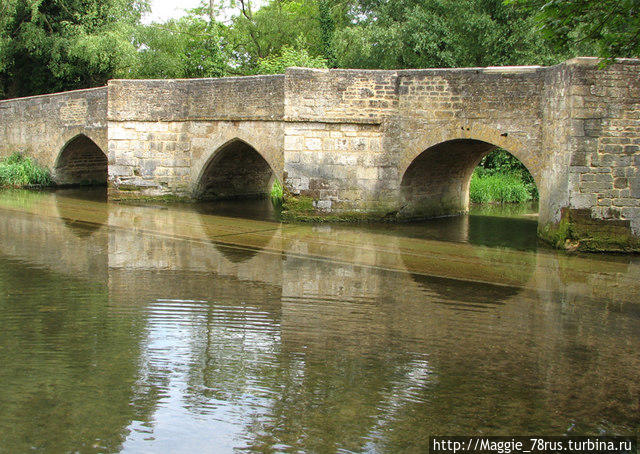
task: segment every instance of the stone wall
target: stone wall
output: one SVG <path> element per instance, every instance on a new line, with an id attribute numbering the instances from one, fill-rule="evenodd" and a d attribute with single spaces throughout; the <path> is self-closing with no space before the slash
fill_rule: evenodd
<path id="1" fill-rule="evenodd" d="M 17 151 L 22 152 L 35 158 L 40 164 L 53 169 L 66 144 L 81 134 L 88 137 L 106 154 L 107 146 L 107 87 L 73 91 L 61 93 L 0 101 L 0 156 L 5 156 Z"/>
<path id="2" fill-rule="evenodd" d="M 202 195 L 202 182 L 209 164 L 225 146 L 234 141 L 241 141 L 252 147 L 268 164 L 274 176 L 280 179 L 283 166 L 282 142 L 282 121 L 284 106 L 284 76 L 256 76 L 237 78 L 181 80 L 115 80 L 109 82 L 109 169 L 110 195 L 118 197 L 156 196 L 168 195 L 189 197 Z M 245 162 L 239 155 L 237 168 L 251 168 L 256 162 L 251 159 Z"/>
<path id="3" fill-rule="evenodd" d="M 544 67 L 519 67 L 514 68 L 487 68 L 386 71 L 288 69 L 285 82 L 285 183 L 293 194 L 310 197 L 316 209 L 328 211 L 374 212 L 378 214 L 437 215 L 465 211 L 468 200 L 468 183 L 472 170 L 482 156 L 496 146 L 504 147 L 521 160 L 538 180 L 550 157 L 541 145 L 541 92 L 544 85 Z M 404 181 L 406 191 L 399 190 L 406 170 L 420 155 L 424 161 L 421 171 Z M 406 197 L 413 194 L 433 195 L 433 203 L 419 212 L 413 209 L 420 203 Z M 447 146 L 435 147 L 428 155 L 421 155 L 427 150 L 449 141 L 458 141 L 457 151 Z M 459 140 L 469 140 L 467 150 L 460 151 Z M 478 141 L 485 141 L 484 152 L 478 152 Z"/>
<path id="4" fill-rule="evenodd" d="M 604 70 L 600 70 L 588 60 L 579 60 L 573 66 L 571 76 L 571 116 L 573 127 L 568 138 L 572 146 L 572 157 L 569 172 L 569 200 L 571 209 L 587 209 L 592 217 L 598 219 L 623 221 L 636 236 L 640 236 L 640 60 L 625 60 Z"/>
<path id="5" fill-rule="evenodd" d="M 638 148 L 640 141 L 640 61 L 624 59 L 607 68 L 599 68 L 597 59 L 577 58 L 553 67 L 526 67 L 377 71 L 288 69 L 285 82 L 285 184 L 293 194 L 310 198 L 315 210 L 328 213 L 361 212 L 407 217 L 444 215 L 464 211 L 468 203 L 468 185 L 472 171 L 482 157 L 497 145 L 515 155 L 531 172 L 540 192 L 540 226 L 552 226 L 552 234 L 540 233 L 551 241 L 582 238 L 582 248 L 637 249 L 640 226 L 640 193 L 638 187 Z"/>
<path id="6" fill-rule="evenodd" d="M 202 182 L 210 162 L 233 141 L 241 141 L 252 147 L 268 164 L 274 175 L 279 178 L 283 169 L 282 138 L 282 123 L 271 121 L 243 121 L 190 120 L 186 121 L 109 121 L 109 185 L 110 195 L 118 197 L 159 196 L 166 195 L 192 197 L 200 194 Z"/>

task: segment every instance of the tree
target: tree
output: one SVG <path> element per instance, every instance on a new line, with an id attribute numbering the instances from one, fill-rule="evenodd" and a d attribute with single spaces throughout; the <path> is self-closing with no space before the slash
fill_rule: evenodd
<path id="1" fill-rule="evenodd" d="M 597 55 L 610 62 L 614 57 L 640 57 L 640 0 L 510 0 L 511 4 L 521 5 L 533 11 L 542 33 L 558 50 L 571 53 L 595 51 Z"/>
<path id="2" fill-rule="evenodd" d="M 398 0 L 390 1 L 378 0 L 352 1 L 348 13 L 351 17 L 351 23 L 335 33 L 334 42 L 335 53 L 338 57 L 338 67 L 383 68 L 448 67 L 554 63 L 558 60 L 533 31 L 534 25 L 531 12 L 519 6 L 507 6 L 500 0 Z"/>
<path id="3" fill-rule="evenodd" d="M 170 20 L 163 24 L 152 24 L 148 26 L 141 26 L 136 33 L 136 43 L 138 50 L 136 66 L 132 76 L 136 78 L 180 78 L 219 77 L 226 74 L 226 59 L 222 51 L 222 44 L 218 24 L 191 13 L 184 17 L 176 20 Z"/>
<path id="4" fill-rule="evenodd" d="M 325 49 L 323 42 L 323 35 L 319 20 L 320 14 L 317 0 L 272 0 L 260 8 L 254 11 L 250 0 L 239 0 L 233 3 L 236 8 L 236 14 L 232 17 L 230 25 L 225 28 L 224 39 L 230 66 L 232 71 L 241 74 L 251 74 L 256 72 L 259 62 L 263 59 L 283 55 L 283 47 L 290 48 L 284 53 L 290 56 L 293 50 L 307 53 L 309 57 L 323 56 Z"/>
<path id="5" fill-rule="evenodd" d="M 0 90 L 3 96 L 22 96 L 94 86 L 104 84 L 109 78 L 125 75 L 135 60 L 136 50 L 132 42 L 132 30 L 148 7 L 147 0 L 3 0 L 0 17 Z"/>

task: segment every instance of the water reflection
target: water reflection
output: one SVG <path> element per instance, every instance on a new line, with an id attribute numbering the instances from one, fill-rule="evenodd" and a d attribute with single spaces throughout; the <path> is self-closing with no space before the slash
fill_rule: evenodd
<path id="1" fill-rule="evenodd" d="M 279 225 L 268 225 L 260 227 L 243 235 L 246 240 L 250 236 L 252 241 L 248 244 L 238 244 L 235 242 L 237 235 L 232 235 L 231 242 L 229 242 L 228 233 L 221 233 L 219 228 L 220 218 L 205 215 L 201 215 L 200 219 L 203 231 L 216 250 L 229 261 L 233 263 L 241 263 L 253 259 L 264 249 L 270 247 L 272 250 L 275 246 L 271 244 L 279 229 Z"/>
<path id="2" fill-rule="evenodd" d="M 0 436 L 9 452 L 21 452 L 33 448 L 47 451 L 222 452 L 243 449 L 253 451 L 398 451 L 426 449 L 429 435 L 438 433 L 501 434 L 624 433 L 637 435 L 640 430 L 640 340 L 640 259 L 630 257 L 563 255 L 545 249 L 482 246 L 346 226 L 280 225 L 271 221 L 233 218 L 177 207 L 132 207 L 87 200 L 77 203 L 55 196 L 0 193 L 0 294 Z M 105 227 L 81 237 L 58 217 L 63 204 L 64 217 L 85 221 L 107 212 Z M 229 259 L 223 248 L 251 251 L 239 260 Z"/>
<path id="3" fill-rule="evenodd" d="M 139 369 L 140 342 L 144 340 L 139 317 L 112 317 L 109 312 L 107 287 L 98 280 L 80 280 L 71 274 L 34 268 L 29 264 L 2 256 L 0 260 L 0 285 L 4 290 L 0 295 L 0 429 L 3 447 L 8 452 L 40 451 L 45 452 L 92 452 L 117 451 L 126 437 L 126 429 L 132 421 L 148 419 L 153 410 L 153 401 L 147 401 L 136 386 Z"/>
<path id="4" fill-rule="evenodd" d="M 65 225 L 79 237 L 86 237 L 90 236 L 102 228 L 108 221 L 108 217 L 107 192 L 106 187 L 92 187 L 87 188 L 57 189 L 53 194 L 58 215 Z"/>
<path id="5" fill-rule="evenodd" d="M 534 251 L 538 248 L 537 235 L 537 204 L 524 204 L 520 205 L 496 205 L 484 207 L 472 207 L 470 213 L 466 215 L 436 218 L 428 221 L 393 224 L 358 226 L 358 230 L 364 229 L 368 231 L 384 233 L 395 237 L 400 236 L 411 238 L 442 241 L 465 242 L 475 245 L 486 246 L 493 248 L 505 248 L 523 251 Z"/>

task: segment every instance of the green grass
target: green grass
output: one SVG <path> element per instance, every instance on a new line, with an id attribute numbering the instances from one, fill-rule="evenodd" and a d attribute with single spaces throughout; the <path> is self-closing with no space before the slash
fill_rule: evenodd
<path id="1" fill-rule="evenodd" d="M 276 179 L 274 182 L 270 192 L 270 198 L 272 202 L 275 207 L 281 207 L 283 203 L 284 199 L 284 191 L 283 187 L 280 182 Z"/>
<path id="2" fill-rule="evenodd" d="M 470 200 L 474 203 L 522 203 L 537 199 L 537 191 L 534 184 L 527 182 L 525 177 L 519 172 L 492 172 L 478 167 L 474 172 L 470 184 Z"/>
<path id="3" fill-rule="evenodd" d="M 0 187 L 5 188 L 16 188 L 32 186 L 48 186 L 52 184 L 50 172 L 45 168 L 41 167 L 34 162 L 32 158 L 23 156 L 21 153 L 16 152 L 0 161 Z"/>

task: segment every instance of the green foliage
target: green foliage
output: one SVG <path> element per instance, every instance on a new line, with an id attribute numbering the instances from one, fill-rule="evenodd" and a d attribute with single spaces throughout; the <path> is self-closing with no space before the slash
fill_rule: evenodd
<path id="1" fill-rule="evenodd" d="M 475 203 L 489 203 L 498 202 L 502 203 L 517 202 L 524 202 L 538 199 L 538 191 L 532 176 L 526 167 L 516 158 L 505 150 L 501 149 L 496 149 L 482 159 L 479 165 L 474 171 L 470 185 L 470 200 Z"/>
<path id="2" fill-rule="evenodd" d="M 319 24 L 319 13 L 317 0 L 272 0 L 254 12 L 250 0 L 230 2 L 235 7 L 236 14 L 232 17 L 231 22 L 225 29 L 224 39 L 230 67 L 232 72 L 243 74 L 254 74 L 259 61 L 268 57 L 281 55 L 285 47 L 306 51 L 309 55 L 316 56 L 323 55 L 322 34 Z"/>
<path id="3" fill-rule="evenodd" d="M 636 0 L 509 0 L 508 3 L 522 6 L 535 13 L 541 34 L 559 51 L 568 52 L 573 55 L 594 53 L 610 62 L 616 57 L 640 57 L 640 1 Z"/>
<path id="4" fill-rule="evenodd" d="M 281 207 L 283 203 L 284 199 L 284 191 L 283 187 L 280 182 L 276 179 L 274 182 L 270 192 L 270 198 L 272 202 L 275 207 Z"/>
<path id="5" fill-rule="evenodd" d="M 279 55 L 271 56 L 258 61 L 256 73 L 261 74 L 271 74 L 284 73 L 285 69 L 292 66 L 316 68 L 327 68 L 327 61 L 321 56 L 314 57 L 309 55 L 305 49 L 297 50 L 288 46 L 284 46 Z"/>
<path id="6" fill-rule="evenodd" d="M 589 53 L 598 46 L 602 56 L 637 55 L 640 25 L 638 0 L 551 0 L 409 0 L 262 0 L 257 8 L 251 0 L 205 0 L 184 17 L 160 24 L 140 25 L 141 15 L 149 9 L 148 0 L 3 0 L 0 4 L 0 97 L 22 96 L 102 85 L 110 78 L 184 78 L 283 72 L 287 66 L 373 68 L 377 69 L 507 65 L 524 64 L 552 64 L 579 53 Z M 548 44 L 540 38 L 543 34 L 549 38 Z"/>
<path id="7" fill-rule="evenodd" d="M 41 167 L 34 162 L 30 157 L 26 157 L 19 153 L 15 153 L 10 156 L 0 161 L 0 187 L 5 188 L 9 187 L 40 186 L 48 186 L 52 184 L 52 180 L 49 171 L 45 168 Z"/>
<path id="8" fill-rule="evenodd" d="M 102 85 L 111 77 L 120 77 L 128 74 L 128 68 L 135 62 L 136 50 L 131 40 L 133 27 L 139 22 L 141 14 L 148 9 L 147 0 L 3 0 L 0 13 L 0 93 L 4 96 L 22 96 Z"/>
<path id="9" fill-rule="evenodd" d="M 504 173 L 484 174 L 481 172 L 474 172 L 470 184 L 470 200 L 475 203 L 492 203 L 496 202 L 503 203 L 517 203 L 526 202 L 532 199 L 530 190 L 522 180 L 518 174 Z"/>
<path id="10" fill-rule="evenodd" d="M 483 158 L 480 163 L 477 172 L 480 176 L 498 174 L 511 174 L 519 177 L 529 190 L 533 199 L 537 200 L 539 196 L 535 182 L 529 170 L 516 158 L 505 150 L 498 148 Z"/>
<path id="11" fill-rule="evenodd" d="M 148 26 L 140 26 L 137 30 L 135 38 L 136 46 L 139 50 L 137 56 L 137 64 L 132 76 L 138 78 L 184 78 L 217 77 L 225 75 L 226 67 L 226 59 L 222 51 L 220 31 L 218 24 L 209 22 L 200 17 L 191 14 L 176 20 L 170 20 L 163 24 L 152 24 Z"/>
<path id="12" fill-rule="evenodd" d="M 478 66 L 523 64 L 544 64 L 555 63 L 558 59 L 540 41 L 534 31 L 534 25 L 531 13 L 523 8 L 504 5 L 503 0 L 394 0 L 393 2 L 381 1 L 354 1 L 348 14 L 351 18 L 350 24 L 335 32 L 334 41 L 335 52 L 339 67 L 379 68 L 396 68 Z"/>
<path id="13" fill-rule="evenodd" d="M 334 49 L 332 43 L 335 30 L 335 21 L 331 11 L 330 2 L 327 0 L 319 0 L 318 5 L 319 23 L 321 34 L 321 41 L 324 57 L 330 66 L 335 66 L 336 60 Z"/>
<path id="14" fill-rule="evenodd" d="M 521 173 L 525 172 L 528 173 L 528 171 L 524 165 L 516 158 L 505 150 L 498 148 L 490 153 L 481 160 L 480 165 L 483 168 L 489 170 L 493 170 L 497 172 L 508 173 L 512 173 L 516 172 Z"/>

